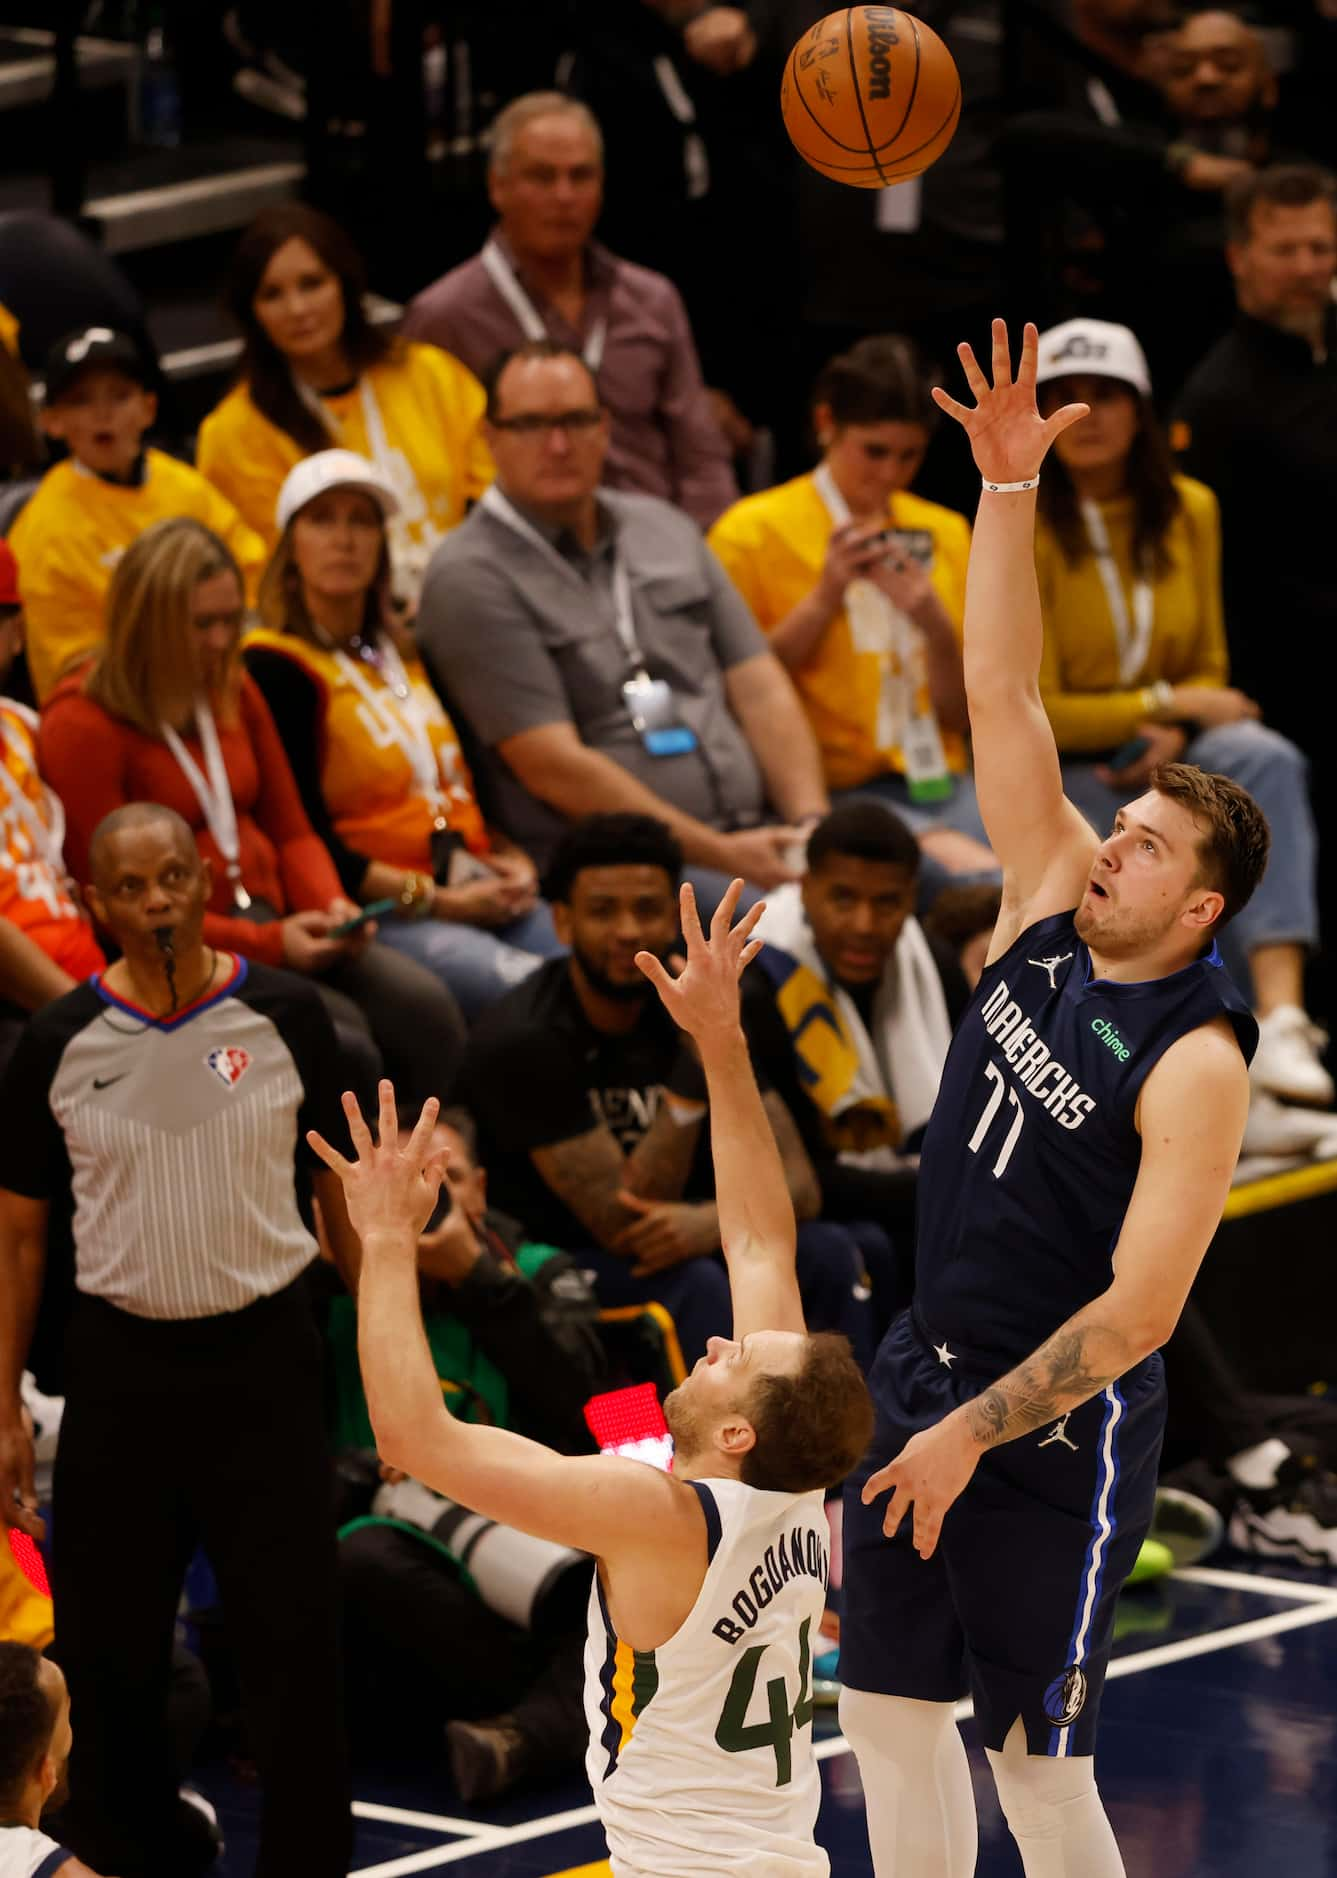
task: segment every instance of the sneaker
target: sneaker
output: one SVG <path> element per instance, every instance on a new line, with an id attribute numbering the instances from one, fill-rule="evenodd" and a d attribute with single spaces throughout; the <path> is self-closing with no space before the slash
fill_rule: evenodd
<path id="1" fill-rule="evenodd" d="M 813 1658 L 811 1668 L 811 1699 L 815 1707 L 836 1707 L 842 1688 L 838 1677 L 839 1647 L 825 1649 Z"/>
<path id="2" fill-rule="evenodd" d="M 1251 1074 L 1257 1086 L 1282 1099 L 1319 1107 L 1331 1107 L 1337 1094 L 1333 1080 L 1318 1058 L 1328 1042 L 1327 1034 L 1297 1006 L 1280 1006 L 1260 1020 L 1258 1048 L 1251 1066 Z"/>
<path id="3" fill-rule="evenodd" d="M 1337 1476 L 1295 1457 L 1283 1464 L 1274 1487 L 1241 1491 L 1230 1519 L 1229 1538 L 1239 1550 L 1259 1556 L 1289 1558 L 1311 1567 L 1337 1567 Z"/>
<path id="4" fill-rule="evenodd" d="M 460 1798 L 465 1804 L 476 1804 L 496 1798 L 517 1782 L 527 1770 L 528 1758 L 523 1734 L 506 1717 L 479 1722 L 451 1721 L 445 1727 L 446 1744 L 452 1776 Z"/>
<path id="5" fill-rule="evenodd" d="M 1176 1567 L 1195 1564 L 1215 1551 L 1225 1537 L 1225 1522 L 1215 1507 L 1197 1495 L 1176 1487 L 1158 1486 L 1150 1538 L 1168 1549 Z"/>

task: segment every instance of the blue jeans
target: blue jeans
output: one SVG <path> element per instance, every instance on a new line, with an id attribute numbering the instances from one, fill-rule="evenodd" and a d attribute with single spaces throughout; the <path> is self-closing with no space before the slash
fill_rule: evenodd
<path id="1" fill-rule="evenodd" d="M 452 991 L 468 1022 L 546 960 L 566 953 L 556 936 L 548 903 L 540 901 L 530 912 L 502 927 L 490 929 L 440 919 L 390 920 L 381 925 L 377 935 L 383 942 L 427 967 Z"/>
<path id="2" fill-rule="evenodd" d="M 683 1357 L 689 1369 L 706 1351 L 708 1337 L 732 1335 L 732 1311 L 727 1272 L 720 1254 L 699 1256 L 644 1278 L 633 1275 L 629 1261 L 599 1247 L 582 1248 L 576 1257 L 593 1272 L 598 1302 L 608 1307 L 656 1301 L 672 1316 Z M 874 1351 L 872 1314 L 863 1281 L 864 1259 L 848 1228 L 825 1221 L 808 1221 L 798 1227 L 797 1268 L 806 1321 L 811 1330 L 835 1330 L 848 1337 L 863 1368 L 869 1367 Z"/>
<path id="3" fill-rule="evenodd" d="M 832 806 L 859 798 L 873 798 L 891 807 L 916 837 L 941 829 L 952 830 L 989 845 L 978 802 L 973 775 L 967 773 L 953 777 L 953 795 L 938 802 L 912 803 L 905 776 L 890 772 L 850 789 L 832 792 Z M 997 867 L 965 873 L 953 873 L 932 855 L 922 854 L 920 870 L 917 912 L 924 914 L 943 887 L 1001 883 L 1001 868 Z"/>
<path id="4" fill-rule="evenodd" d="M 1273 836 L 1266 872 L 1253 897 L 1221 935 L 1221 949 L 1233 977 L 1248 992 L 1247 957 L 1255 948 L 1276 943 L 1313 947 L 1319 938 L 1315 881 L 1317 866 L 1317 832 L 1308 796 L 1308 760 L 1292 741 L 1266 726 L 1247 720 L 1200 731 L 1185 748 L 1183 761 L 1226 776 L 1247 789 L 1267 817 Z M 1115 813 L 1128 802 L 1129 792 L 1111 788 L 1096 777 L 1094 763 L 1064 757 L 1062 768 L 1065 791 L 1103 839 L 1109 833 Z"/>

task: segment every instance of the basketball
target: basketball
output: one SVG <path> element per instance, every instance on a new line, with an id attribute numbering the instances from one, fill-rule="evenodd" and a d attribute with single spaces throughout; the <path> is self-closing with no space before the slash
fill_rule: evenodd
<path id="1" fill-rule="evenodd" d="M 830 179 L 860 188 L 880 188 L 910 179 L 927 169 L 946 149 L 958 127 L 962 89 L 953 57 L 937 33 L 910 14 L 890 6 L 864 5 L 832 11 L 801 35 L 787 59 L 780 96 L 785 129 L 796 150 L 811 167 Z"/>

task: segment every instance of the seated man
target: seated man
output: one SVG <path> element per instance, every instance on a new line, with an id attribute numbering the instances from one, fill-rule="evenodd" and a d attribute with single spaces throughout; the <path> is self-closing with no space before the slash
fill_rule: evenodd
<path id="1" fill-rule="evenodd" d="M 470 759 L 494 820 L 543 865 L 567 822 L 612 809 L 657 817 L 676 837 L 693 872 L 703 906 L 714 903 L 732 874 L 766 890 L 793 877 L 798 825 L 816 822 L 828 804 L 817 745 L 794 689 L 734 587 L 689 520 L 662 500 L 601 490 L 611 424 L 594 376 L 579 354 L 540 340 L 501 360 L 488 379 L 484 432 L 497 465 L 497 481 L 462 525 L 438 546 L 429 568 L 418 617 L 419 649 L 455 720 L 483 745 Z"/>
<path id="2" fill-rule="evenodd" d="M 546 881 L 557 927 L 572 956 L 548 962 L 493 1006 L 472 1033 L 463 1082 L 498 1201 L 546 1241 L 572 1250 L 593 1270 L 600 1303 L 611 1306 L 656 1301 L 671 1313 L 686 1363 L 704 1354 L 711 1336 L 727 1334 L 730 1310 L 727 1276 L 719 1261 L 721 1219 L 705 1147 L 707 1091 L 699 1060 L 665 1013 L 636 962 L 638 952 L 666 958 L 676 947 L 680 852 L 667 828 L 647 816 L 594 816 L 567 835 Z M 869 1352 L 870 1329 L 858 1247 L 843 1229 L 817 1221 L 818 1185 L 793 1121 L 779 1096 L 769 1091 L 763 1101 L 778 1144 L 788 1193 L 799 1216 L 799 1279 L 810 1321 L 845 1333 L 861 1354 Z"/>
<path id="3" fill-rule="evenodd" d="M 374 1146 L 352 1096 L 344 1100 L 357 1152 L 352 1164 L 314 1134 L 310 1143 L 343 1181 L 350 1215 L 360 1236 L 359 1351 L 380 1454 L 479 1514 L 597 1558 L 586 1658 L 587 1769 L 616 1870 L 625 1877 L 696 1878 L 709 1869 L 767 1874 L 765 1878 L 820 1878 L 830 1863 L 812 1839 L 821 1789 L 812 1745 L 812 1639 L 823 1612 L 830 1544 L 822 1491 L 846 1475 L 871 1437 L 872 1416 L 865 1385 L 842 1339 L 806 1333 L 794 1264 L 794 1220 L 770 1122 L 758 1096 L 739 1022 L 738 976 L 753 955 L 752 913 L 729 930 L 742 882 L 734 882 L 705 939 L 687 886 L 681 895 L 688 962 L 673 979 L 649 950 L 637 955 L 668 1012 L 696 1043 L 712 1109 L 712 1142 L 737 1341 L 719 1338 L 664 1405 L 675 1448 L 673 1473 L 617 1456 L 563 1456 L 507 1431 L 463 1423 L 445 1411 L 418 1315 L 417 1238 L 434 1205 L 444 1159 L 430 1148 L 435 1105 L 429 1101 L 410 1140 L 399 1139 L 390 1084 L 382 1084 L 379 1146 Z M 771 1724 L 746 1725 L 760 1673 L 769 1699 Z"/>
<path id="4" fill-rule="evenodd" d="M 90 923 L 72 899 L 61 850 L 64 824 L 62 807 L 39 776 L 35 743 L 36 719 L 26 707 L 0 694 L 0 1068 L 8 1057 L 27 1013 L 62 995 L 105 964 Z M 14 555 L 7 541 L 0 539 L 0 687 L 19 652 L 22 628 L 22 604 Z"/>
<path id="5" fill-rule="evenodd" d="M 488 1576 L 488 1548 L 470 1550 L 467 1574 L 451 1544 L 457 1508 L 415 1482 L 384 1469 L 386 1476 L 365 1517 L 344 1528 L 340 1554 L 352 1715 L 371 1719 L 381 1748 L 389 1725 L 409 1738 L 444 1724 L 455 1787 L 466 1804 L 494 1798 L 519 1780 L 577 1765 L 585 1750 L 580 1673 L 587 1580 L 582 1573 L 574 1603 L 568 1577 L 525 1624 L 517 1607 Z M 438 1212 L 419 1239 L 418 1264 L 425 1328 L 443 1398 L 451 1412 L 466 1421 L 511 1428 L 569 1454 L 590 1450 L 583 1405 L 603 1384 L 604 1359 L 590 1283 L 567 1254 L 533 1241 L 516 1222 L 488 1210 L 486 1171 L 477 1161 L 474 1128 L 466 1110 L 450 1109 L 440 1115 L 433 1142 L 450 1154 Z M 329 1320 L 337 1399 L 337 1447 L 372 1450 L 375 1444 L 357 1362 L 356 1306 L 347 1296 L 334 1301 Z M 560 1555 L 536 1562 L 533 1582 L 561 1571 Z M 515 1571 L 514 1550 L 498 1561 L 503 1571 Z M 472 1524 L 461 1539 L 478 1539 Z"/>
<path id="6" fill-rule="evenodd" d="M 405 322 L 405 334 L 451 351 L 481 378 L 500 352 L 545 336 L 577 351 L 598 378 L 612 419 L 607 478 L 609 486 L 649 494 L 677 504 L 704 528 L 737 497 L 727 443 L 709 404 L 685 307 L 675 286 L 665 276 L 614 256 L 591 239 L 602 205 L 603 151 L 599 127 L 586 106 L 557 92 L 538 92 L 517 99 L 497 116 L 490 145 L 489 192 L 500 222 L 480 254 L 448 273 L 413 300 Z"/>
<path id="7" fill-rule="evenodd" d="M 24 573 L 29 673 L 39 702 L 43 704 L 62 672 L 101 643 L 104 634 L 103 603 L 114 566 L 130 543 L 151 524 L 169 516 L 194 516 L 227 542 L 252 590 L 265 562 L 265 547 L 223 496 L 194 468 L 143 443 L 157 415 L 157 397 L 150 388 L 155 370 L 130 335 L 97 325 L 59 341 L 47 359 L 42 424 L 48 436 L 66 445 L 69 457 L 49 470 L 11 528 L 10 541 Z"/>
<path id="8" fill-rule="evenodd" d="M 851 1222 L 873 1280 L 875 1314 L 882 1329 L 908 1298 L 914 1235 L 917 1146 L 937 1093 L 951 1032 L 969 998 L 960 967 L 948 946 L 927 937 L 914 916 L 920 855 L 916 839 L 894 811 L 871 799 L 853 799 L 832 810 L 809 838 L 805 881 L 770 896 L 756 930 L 766 943 L 744 992 L 744 1021 L 755 1062 L 794 1118 L 817 1173 L 825 1217 Z"/>
<path id="9" fill-rule="evenodd" d="M 68 1761 L 72 1738 L 68 1692 L 60 1669 L 26 1643 L 0 1641 L 0 1872 L 7 1878 L 98 1878 L 93 1871 L 40 1829 L 41 1816 L 48 1806 L 59 1806 L 66 1796 Z"/>

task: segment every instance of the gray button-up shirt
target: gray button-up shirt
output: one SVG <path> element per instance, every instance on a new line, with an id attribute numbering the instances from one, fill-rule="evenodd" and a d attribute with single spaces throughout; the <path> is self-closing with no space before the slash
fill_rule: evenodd
<path id="1" fill-rule="evenodd" d="M 544 865 L 564 825 L 561 817 L 526 791 L 497 754 L 495 747 L 523 731 L 554 723 L 571 723 L 585 743 L 616 761 L 679 810 L 721 830 L 756 824 L 762 817 L 765 788 L 755 756 L 727 703 L 726 670 L 768 649 L 748 608 L 691 521 L 665 501 L 622 493 L 600 492 L 603 532 L 592 553 L 532 521 L 567 566 L 483 506 L 440 543 L 429 566 L 417 620 L 417 638 L 425 663 L 469 745 L 482 798 L 492 819 Z M 616 627 L 612 575 L 615 556 L 621 556 L 629 577 L 636 634 L 647 672 L 672 686 L 679 720 L 696 732 L 697 749 L 682 755 L 652 757 L 634 726 L 621 690 L 633 666 Z"/>

